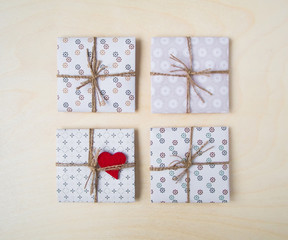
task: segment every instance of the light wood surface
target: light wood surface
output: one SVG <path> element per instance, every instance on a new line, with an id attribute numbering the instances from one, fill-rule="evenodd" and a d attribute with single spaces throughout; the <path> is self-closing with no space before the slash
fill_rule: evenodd
<path id="1" fill-rule="evenodd" d="M 166 239 L 288 239 L 288 211 L 287 136 L 288 113 L 287 108 L 288 76 L 288 1 L 274 0 L 203 1 L 175 0 L 124 0 L 120 1 L 102 0 L 28 1 L 0 0 L 0 24 L 1 28 L 0 49 L 0 90 L 0 158 L 0 239 L 57 239 L 64 240 L 84 239 Z M 163 126 L 192 126 L 226 125 L 231 127 L 231 173 L 232 201 L 227 204 L 150 204 L 149 145 L 149 128 Z M 231 38 L 231 112 L 227 114 L 173 114 L 167 115 L 151 114 L 150 97 L 150 37 L 155 36 L 226 36 Z M 137 40 L 137 112 L 133 114 L 58 113 L 56 107 L 56 40 L 57 36 L 135 36 Z M 55 161 L 56 128 L 91 128 L 136 128 L 137 148 L 137 202 L 129 204 L 58 204 L 56 196 Z"/>

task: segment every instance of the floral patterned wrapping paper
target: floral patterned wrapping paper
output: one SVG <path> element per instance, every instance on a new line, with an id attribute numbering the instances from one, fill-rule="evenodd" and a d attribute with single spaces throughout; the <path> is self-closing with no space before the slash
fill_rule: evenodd
<path id="1" fill-rule="evenodd" d="M 66 167 L 60 166 L 56 166 L 57 172 L 56 178 L 57 180 L 57 186 L 58 202 L 94 202 L 94 194 L 90 195 L 90 191 L 91 177 L 85 190 L 84 187 L 90 173 L 89 167 L 85 166 L 70 166 Z M 100 171 L 98 175 L 98 202 L 135 202 L 135 169 L 133 167 L 120 170 L 118 180 L 114 178 L 104 171 Z M 89 129 L 59 129 L 56 134 L 57 142 L 56 154 L 57 156 L 56 163 L 88 163 L 89 147 Z M 94 148 L 99 148 L 112 154 L 116 152 L 123 152 L 126 156 L 126 163 L 134 163 L 134 129 L 94 129 Z"/>
<path id="2" fill-rule="evenodd" d="M 190 101 L 191 113 L 225 113 L 229 112 L 229 74 L 211 74 L 210 76 L 202 75 L 193 75 L 193 79 L 197 84 L 211 92 L 212 96 L 205 92 L 197 89 L 198 92 L 205 101 L 205 103 L 202 102 L 191 86 L 190 91 Z M 186 77 L 158 76 L 151 75 L 152 109 L 152 113 L 186 113 L 186 101 L 187 81 Z M 191 37 L 192 49 L 192 69 L 195 71 L 201 71 L 206 69 L 210 69 L 214 71 L 224 70 L 229 70 L 229 39 L 225 37 Z M 187 41 L 186 37 L 153 37 L 151 43 L 151 72 L 158 72 L 171 74 L 171 71 L 176 69 L 170 65 L 176 62 L 169 58 L 171 53 L 181 60 L 188 66 L 190 66 L 190 61 Z M 183 72 L 177 72 L 177 74 L 185 74 L 184 70 Z"/>
<path id="3" fill-rule="evenodd" d="M 107 66 L 104 74 L 114 74 L 124 72 L 135 71 L 135 37 L 100 37 L 96 39 L 96 54 L 97 60 L 101 61 L 102 66 Z M 87 61 L 87 48 L 91 55 L 93 44 L 93 37 L 71 37 L 69 38 L 58 38 L 57 43 L 57 71 L 59 75 L 92 75 Z M 106 101 L 106 105 L 100 106 L 98 101 L 96 101 L 97 108 L 97 112 L 135 112 L 135 76 L 120 77 L 116 77 L 99 77 L 98 81 L 101 94 Z M 58 106 L 58 111 L 65 112 L 92 112 L 92 89 L 90 83 L 78 90 L 76 89 L 85 79 L 76 78 L 58 77 L 58 88 L 57 92 Z"/>
<path id="4" fill-rule="evenodd" d="M 190 202 L 200 203 L 209 202 L 229 202 L 229 196 L 230 192 L 229 187 L 229 129 L 226 127 L 194 127 L 192 139 L 192 155 L 207 141 L 209 142 L 204 149 L 213 146 L 212 149 L 196 157 L 193 162 L 197 163 L 214 162 L 227 162 L 227 164 L 192 165 L 189 169 L 190 183 Z M 190 137 L 190 127 L 184 128 L 151 128 L 151 167 L 167 167 L 173 161 L 179 159 L 175 156 L 185 157 L 189 149 Z M 151 171 L 151 202 L 157 203 L 183 203 L 187 201 L 187 179 L 186 174 L 178 183 L 172 178 L 182 172 L 184 168 L 179 169 L 173 170 Z"/>

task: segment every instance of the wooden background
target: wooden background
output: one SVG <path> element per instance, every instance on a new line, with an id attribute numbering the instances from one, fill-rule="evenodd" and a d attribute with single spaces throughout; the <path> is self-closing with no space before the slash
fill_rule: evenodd
<path id="1" fill-rule="evenodd" d="M 0 79 L 1 83 L 0 104 L 0 239 L 58 239 L 63 240 L 88 239 L 182 239 L 288 239 L 288 197 L 287 130 L 288 118 L 287 103 L 288 83 L 287 79 L 288 69 L 288 1 L 282 0 L 231 0 L 190 1 L 186 0 L 121 0 L 87 0 L 83 1 L 69 0 L 34 1 L 30 0 L 0 0 Z M 154 126 L 191 126 L 228 125 L 231 129 L 231 173 L 232 201 L 227 204 L 150 204 L 149 147 L 149 128 Z M 173 114 L 167 115 L 151 114 L 150 97 L 150 37 L 155 36 L 228 36 L 231 40 L 231 112 L 227 114 Z M 133 114 L 58 113 L 56 107 L 56 40 L 57 36 L 135 36 L 137 40 L 137 112 Z M 56 196 L 55 161 L 55 129 L 60 128 L 90 128 L 136 128 L 137 146 L 137 201 L 132 204 L 58 204 Z"/>

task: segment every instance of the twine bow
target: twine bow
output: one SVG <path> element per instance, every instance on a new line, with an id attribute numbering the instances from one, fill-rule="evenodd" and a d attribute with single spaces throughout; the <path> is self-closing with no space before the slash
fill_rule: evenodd
<path id="1" fill-rule="evenodd" d="M 173 160 L 168 166 L 176 168 L 174 169 L 184 168 L 184 170 L 178 175 L 173 178 L 173 180 L 174 180 L 178 183 L 182 178 L 188 172 L 189 168 L 193 165 L 193 161 L 197 156 L 201 156 L 204 153 L 208 151 L 214 147 L 215 146 L 213 146 L 209 148 L 204 151 L 200 151 L 210 142 L 208 141 L 207 141 L 192 155 L 191 150 L 192 152 L 192 144 L 190 141 L 190 145 L 188 153 L 187 159 L 181 157 L 177 155 L 173 155 L 173 157 L 177 157 L 181 159 L 182 160 Z M 191 132 L 192 134 L 192 131 Z"/>
<path id="2" fill-rule="evenodd" d="M 96 93 L 94 94 L 96 95 L 100 106 L 104 106 L 106 104 L 104 99 L 101 93 L 98 82 L 98 76 L 99 78 L 101 72 L 107 68 L 107 66 L 102 66 L 101 68 L 101 61 L 97 61 L 96 58 L 96 54 L 95 45 L 93 45 L 92 52 L 92 56 L 90 60 L 89 55 L 89 51 L 87 48 L 87 60 L 89 68 L 91 73 L 91 77 L 87 78 L 89 79 L 85 81 L 80 83 L 80 87 L 79 85 L 76 89 L 80 89 L 86 85 L 90 83 L 91 83 L 92 89 L 92 93 Z M 95 98 L 92 98 L 92 109 L 95 109 L 96 107 L 96 103 Z M 100 99 L 101 97 L 101 101 Z"/>
<path id="3" fill-rule="evenodd" d="M 212 146 L 209 148 L 203 151 L 202 150 L 209 142 L 210 141 L 205 142 L 193 155 L 192 153 L 192 149 L 193 131 L 193 127 L 191 127 L 190 132 L 190 137 L 189 148 L 187 158 L 181 158 L 183 157 L 177 155 L 173 155 L 173 157 L 177 157 L 181 159 L 179 160 L 175 160 L 170 163 L 167 167 L 156 167 L 150 166 L 150 171 L 174 170 L 183 169 L 183 171 L 179 174 L 178 175 L 173 177 L 172 179 L 177 183 L 182 179 L 185 174 L 187 175 L 187 201 L 189 204 L 190 200 L 190 174 L 189 170 L 192 165 L 221 165 L 229 163 L 230 162 L 212 162 L 196 163 L 194 162 L 195 158 L 212 149 L 215 146 Z"/>
<path id="4" fill-rule="evenodd" d="M 70 78 L 75 78 L 88 79 L 85 81 L 80 83 L 80 86 L 77 87 L 78 90 L 87 85 L 91 83 L 92 89 L 92 112 L 97 112 L 96 101 L 96 97 L 97 95 L 97 99 L 100 106 L 105 106 L 106 104 L 106 99 L 102 96 L 98 81 L 99 77 L 126 77 L 135 76 L 136 72 L 132 70 L 128 72 L 123 72 L 112 74 L 101 74 L 101 72 L 108 68 L 106 67 L 108 66 L 102 66 L 101 61 L 97 60 L 96 53 L 96 37 L 94 37 L 93 40 L 92 55 L 90 60 L 89 51 L 87 48 L 87 58 L 88 66 L 90 70 L 91 74 L 91 76 L 83 75 L 69 75 L 57 74 L 57 77 Z"/>
<path id="5" fill-rule="evenodd" d="M 84 166 L 89 167 L 90 171 L 90 173 L 87 179 L 85 184 L 84 189 L 86 189 L 88 184 L 91 177 L 92 176 L 90 188 L 90 195 L 94 193 L 94 202 L 98 202 L 98 175 L 100 171 L 116 170 L 120 170 L 126 168 L 135 167 L 135 163 L 128 163 L 119 165 L 115 165 L 101 168 L 98 164 L 98 157 L 101 151 L 101 149 L 100 148 L 96 149 L 93 147 L 94 142 L 93 138 L 94 134 L 94 129 L 89 129 L 89 154 L 88 163 L 56 163 L 56 166 L 61 167 L 79 167 Z"/>
<path id="6" fill-rule="evenodd" d="M 190 94 L 191 85 L 194 91 L 202 102 L 205 103 L 205 102 L 204 98 L 200 95 L 196 88 L 197 88 L 209 94 L 210 95 L 214 95 L 211 92 L 197 84 L 193 78 L 194 75 L 201 75 L 210 76 L 210 74 L 229 74 L 229 70 L 219 70 L 213 71 L 209 68 L 205 69 L 201 71 L 193 71 L 192 64 L 193 64 L 192 59 L 193 61 L 192 54 L 192 46 L 191 39 L 190 37 L 186 37 L 188 48 L 190 63 L 190 67 L 189 67 L 182 61 L 178 58 L 172 54 L 170 54 L 170 59 L 179 64 L 180 65 L 172 64 L 170 65 L 175 68 L 177 68 L 170 71 L 172 73 L 185 72 L 185 74 L 173 74 L 154 72 L 150 72 L 151 77 L 152 76 L 163 76 L 182 77 L 186 77 L 187 81 L 186 80 L 187 85 L 186 94 L 186 113 L 191 113 L 190 100 L 191 97 Z"/>

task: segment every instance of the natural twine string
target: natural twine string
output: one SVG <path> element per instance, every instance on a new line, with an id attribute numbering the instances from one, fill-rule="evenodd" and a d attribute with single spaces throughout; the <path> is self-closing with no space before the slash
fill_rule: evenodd
<path id="1" fill-rule="evenodd" d="M 126 163 L 126 164 L 110 166 L 101 168 L 98 164 L 98 157 L 100 153 L 101 149 L 97 149 L 97 150 L 93 148 L 94 142 L 93 138 L 94 134 L 94 129 L 89 129 L 89 154 L 88 163 L 56 163 L 56 166 L 61 167 L 80 167 L 85 166 L 90 168 L 90 173 L 87 179 L 84 188 L 85 190 L 87 186 L 92 175 L 92 178 L 90 188 L 90 195 L 91 195 L 95 192 L 94 198 L 94 202 L 98 202 L 98 174 L 100 171 L 117 170 L 122 170 L 120 169 L 135 167 L 135 163 Z"/>
<path id="2" fill-rule="evenodd" d="M 108 66 L 102 66 L 101 68 L 101 61 L 97 60 L 96 53 L 96 37 L 94 37 L 93 40 L 92 55 L 90 60 L 89 54 L 89 50 L 87 48 L 87 58 L 88 66 L 91 72 L 91 76 L 83 75 L 73 75 L 57 74 L 57 77 L 69 78 L 82 79 L 88 79 L 85 81 L 80 83 L 80 85 L 75 89 L 80 89 L 86 85 L 90 83 L 91 83 L 92 87 L 92 112 L 96 112 L 97 111 L 96 102 L 96 97 L 97 95 L 97 99 L 100 106 L 104 106 L 106 101 L 103 97 L 100 90 L 98 80 L 99 77 L 115 77 L 113 76 L 122 77 L 126 77 L 135 76 L 136 72 L 134 71 L 127 72 L 123 72 L 111 74 L 101 74 L 101 72 L 108 68 L 106 67 Z"/>
<path id="3" fill-rule="evenodd" d="M 192 66 L 193 62 L 191 61 L 193 60 L 192 55 L 192 48 L 191 39 L 190 37 L 186 37 L 187 41 L 189 55 L 190 63 L 190 67 L 189 67 L 182 61 L 178 58 L 173 55 L 174 54 L 170 54 L 170 59 L 171 59 L 177 63 L 179 63 L 179 65 L 173 64 L 170 65 L 176 69 L 169 71 L 171 72 L 185 72 L 185 74 L 173 74 L 154 72 L 150 72 L 150 75 L 155 76 L 163 76 L 182 77 L 186 77 L 187 81 L 186 104 L 186 113 L 190 113 L 191 112 L 190 103 L 190 89 L 192 85 L 192 87 L 194 91 L 203 103 L 205 103 L 205 101 L 201 95 L 200 95 L 196 89 L 197 88 L 209 94 L 209 95 L 213 95 L 211 92 L 197 84 L 193 78 L 192 76 L 197 75 L 203 75 L 210 76 L 210 74 L 229 74 L 229 70 L 221 70 L 213 71 L 209 68 L 206 69 L 201 71 L 193 71 Z"/>
<path id="4" fill-rule="evenodd" d="M 190 175 L 189 170 L 192 165 L 221 165 L 230 163 L 228 162 L 211 162 L 197 163 L 193 162 L 194 159 L 199 156 L 213 148 L 214 146 L 211 147 L 203 151 L 202 150 L 209 142 L 210 141 L 205 142 L 192 156 L 192 149 L 193 131 L 193 127 L 191 127 L 190 132 L 190 139 L 189 146 L 188 155 L 186 159 L 181 157 L 182 156 L 174 155 L 171 157 L 177 157 L 181 159 L 182 160 L 175 160 L 170 163 L 167 167 L 155 167 L 151 166 L 149 171 L 156 171 L 171 170 L 184 169 L 181 173 L 176 176 L 175 175 L 172 179 L 177 183 L 182 179 L 185 174 L 187 175 L 187 203 L 191 202 L 190 201 Z"/>

